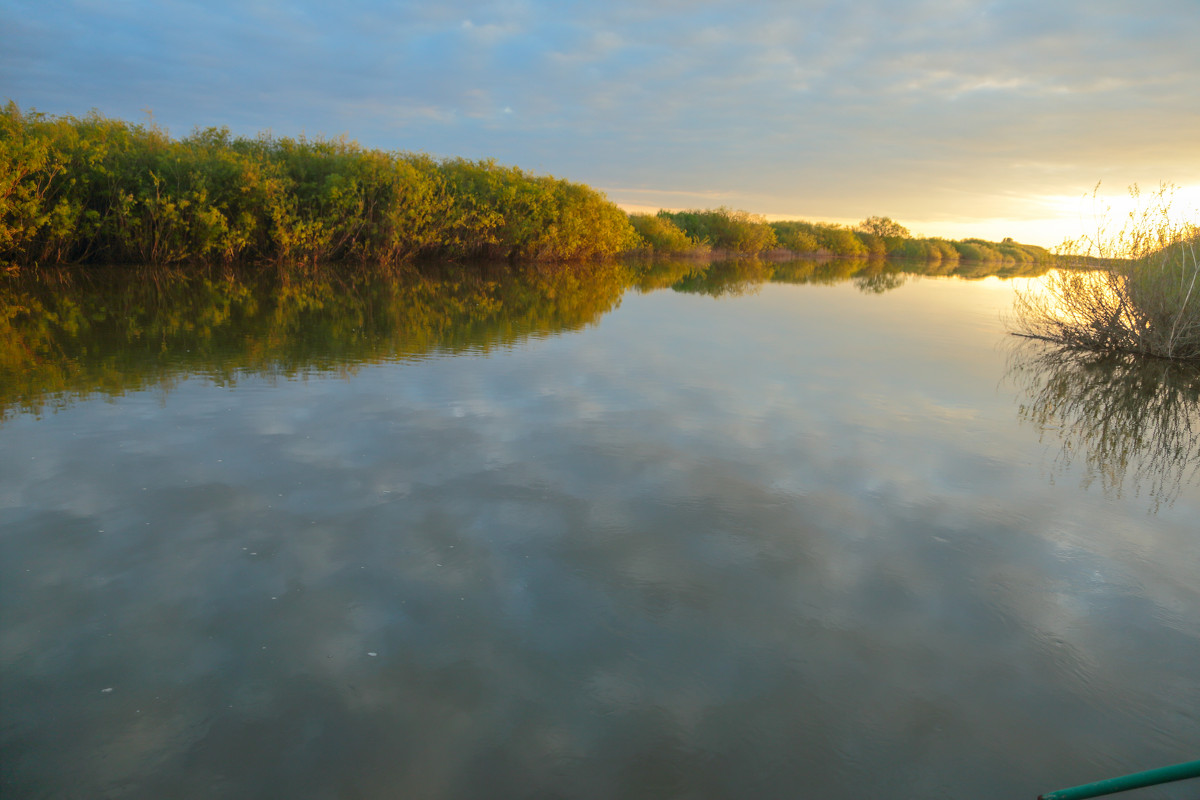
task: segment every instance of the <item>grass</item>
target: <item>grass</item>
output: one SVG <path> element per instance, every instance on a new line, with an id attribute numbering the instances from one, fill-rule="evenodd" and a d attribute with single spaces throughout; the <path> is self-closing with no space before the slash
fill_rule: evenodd
<path id="1" fill-rule="evenodd" d="M 1051 342 L 1067 348 L 1183 360 L 1200 360 L 1200 229 L 1194 221 L 1180 221 L 1172 212 L 1174 188 L 1166 184 L 1144 201 L 1135 184 L 1130 190 L 1135 205 L 1118 229 L 1111 224 L 1107 213 L 1098 217 L 1096 233 L 1065 244 L 1065 267 L 1050 274 L 1043 286 L 1018 293 L 1015 306 L 1017 334 Z"/>

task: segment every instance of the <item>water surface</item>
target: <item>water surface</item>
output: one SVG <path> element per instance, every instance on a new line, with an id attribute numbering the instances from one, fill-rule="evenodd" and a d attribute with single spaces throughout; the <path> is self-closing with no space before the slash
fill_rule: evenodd
<path id="1" fill-rule="evenodd" d="M 1200 733 L 1200 491 L 1195 478 L 1195 384 L 1171 374 L 1138 402 L 1163 414 L 1126 413 L 1095 434 L 1096 399 L 1132 391 L 1119 366 L 1040 363 L 1004 333 L 1014 283 L 806 265 L 734 265 L 604 269 L 592 276 L 554 269 L 384 277 L 70 279 L 53 286 L 8 287 L 0 454 L 0 642 L 3 795 L 17 797 L 812 797 L 1013 798 L 1196 757 Z M 1198 787 L 1184 783 L 1140 797 L 1193 798 Z"/>

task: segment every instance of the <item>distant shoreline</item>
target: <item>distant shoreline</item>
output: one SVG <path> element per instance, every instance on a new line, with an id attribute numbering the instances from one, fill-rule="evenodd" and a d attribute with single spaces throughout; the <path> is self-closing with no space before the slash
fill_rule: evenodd
<path id="1" fill-rule="evenodd" d="M 802 221 L 775 221 L 728 208 L 628 215 L 594 188 L 486 160 L 436 159 L 424 154 L 371 150 L 343 138 L 232 137 L 227 128 L 207 128 L 177 140 L 153 124 L 135 124 L 92 114 L 57 117 L 20 109 L 11 100 L 0 112 L 0 155 L 9 170 L 0 195 L 0 267 L 11 273 L 38 266 L 134 263 L 153 265 L 225 265 L 400 264 L 426 260 L 589 261 L 628 255 L 802 257 L 888 257 L 933 262 L 982 261 L 1015 264 L 1050 264 L 1055 257 L 1044 248 L 1016 243 L 912 237 L 901 225 L 885 217 L 871 217 L 853 228 Z"/>

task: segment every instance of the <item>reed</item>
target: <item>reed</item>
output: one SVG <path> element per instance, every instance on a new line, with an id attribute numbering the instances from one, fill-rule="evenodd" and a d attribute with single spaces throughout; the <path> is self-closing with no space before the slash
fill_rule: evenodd
<path id="1" fill-rule="evenodd" d="M 1064 268 L 1051 273 L 1044 284 L 1017 293 L 1015 308 L 1016 334 L 1052 342 L 1067 348 L 1126 353 L 1171 359 L 1200 360 L 1200 229 L 1194 221 L 1181 221 L 1172 211 L 1175 188 L 1167 184 L 1145 199 L 1135 185 L 1130 190 L 1135 205 L 1118 227 L 1110 222 L 1111 213 L 1099 215 L 1095 232 L 1065 244 Z"/>

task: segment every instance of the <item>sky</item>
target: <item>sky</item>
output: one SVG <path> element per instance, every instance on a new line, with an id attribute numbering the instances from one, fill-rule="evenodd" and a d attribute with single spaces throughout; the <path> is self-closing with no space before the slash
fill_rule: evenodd
<path id="1" fill-rule="evenodd" d="M 213 0 L 6 0 L 0 4 L 0 99 L 55 115 L 80 115 L 94 109 L 109 117 L 157 123 L 180 137 L 197 127 L 228 126 L 236 135 L 345 136 L 373 148 L 495 160 L 593 186 L 627 210 L 731 207 L 769 217 L 852 223 L 873 215 L 893 217 L 917 234 L 1002 239 L 1053 246 L 1094 229 L 1094 187 L 1119 216 L 1129 185 L 1175 184 L 1177 206 L 1200 208 L 1200 0 L 896 0 L 752 2 L 657 0 L 440 2 Z"/>

